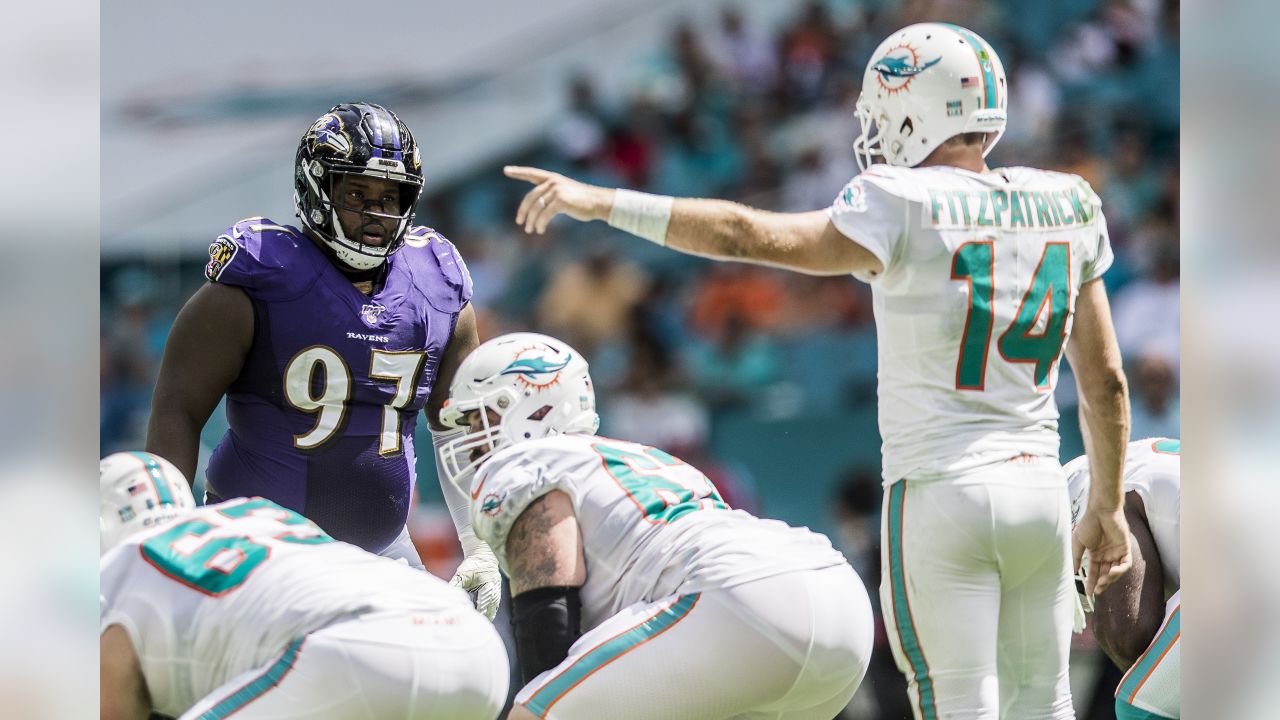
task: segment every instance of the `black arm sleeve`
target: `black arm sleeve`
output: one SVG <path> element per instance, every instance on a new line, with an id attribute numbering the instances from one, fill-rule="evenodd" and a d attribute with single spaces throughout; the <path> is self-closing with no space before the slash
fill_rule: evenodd
<path id="1" fill-rule="evenodd" d="M 523 683 L 528 683 L 541 673 L 554 667 L 566 658 L 570 648 L 580 635 L 580 621 L 581 607 L 578 587 L 554 586 L 530 590 L 512 597 L 512 620 L 518 661 Z"/>

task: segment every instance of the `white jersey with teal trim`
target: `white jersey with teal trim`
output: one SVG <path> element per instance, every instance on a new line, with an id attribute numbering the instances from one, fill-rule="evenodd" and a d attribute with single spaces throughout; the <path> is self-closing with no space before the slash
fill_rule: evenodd
<path id="1" fill-rule="evenodd" d="M 1113 260 L 1099 199 L 1086 182 L 1075 175 L 1017 167 L 980 174 L 953 167 L 906 168 L 876 165 L 851 180 L 828 211 L 835 228 L 876 256 L 885 266 L 881 274 L 858 276 L 872 285 L 878 344 L 879 410 L 885 480 L 960 472 L 1022 454 L 1056 457 L 1058 452 L 1058 412 L 1053 397 L 1059 361 L 1071 328 L 1071 316 L 1080 285 L 1101 276 Z"/>
<path id="2" fill-rule="evenodd" d="M 773 520 L 759 519 L 741 510 L 729 510 L 708 478 L 693 467 L 656 448 L 590 435 L 571 434 L 524 442 L 502 449 L 483 464 L 473 480 L 471 512 L 474 532 L 493 548 L 504 571 L 508 571 L 507 537 L 515 521 L 534 500 L 555 489 L 565 492 L 571 500 L 582 535 L 586 564 L 586 581 L 581 593 L 584 632 L 634 603 L 732 586 L 788 572 L 834 566 L 845 560 L 825 536 Z"/>
<path id="3" fill-rule="evenodd" d="M 132 536 L 101 558 L 100 572 L 102 600 L 101 630 L 117 624 L 125 629 L 138 656 L 155 711 L 176 717 L 237 675 L 266 663 L 297 638 L 339 620 L 377 609 L 439 610 L 471 606 L 465 593 L 428 574 L 333 539 L 302 516 L 261 498 L 243 498 L 205 507 L 164 526 Z"/>
<path id="4" fill-rule="evenodd" d="M 1127 446 L 1123 480 L 1124 492 L 1135 492 L 1141 497 L 1153 539 L 1162 564 L 1166 587 L 1180 588 L 1180 440 L 1167 438 L 1149 438 L 1131 441 Z M 1073 525 L 1078 522 L 1086 508 L 1091 476 L 1087 456 L 1080 456 L 1066 465 L 1071 503 Z"/>

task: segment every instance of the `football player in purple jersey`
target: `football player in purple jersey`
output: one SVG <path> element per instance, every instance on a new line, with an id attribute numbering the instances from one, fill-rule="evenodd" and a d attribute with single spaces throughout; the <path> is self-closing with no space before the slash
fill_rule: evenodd
<path id="1" fill-rule="evenodd" d="M 424 179 L 419 150 L 410 130 L 394 113 L 374 103 L 339 104 L 311 124 L 299 144 L 294 171 L 296 227 L 259 217 L 238 221 L 210 245 L 206 284 L 190 298 L 177 317 L 168 338 L 153 400 L 146 449 L 171 461 L 186 477 L 194 477 L 201 429 L 224 394 L 229 429 L 208 460 L 207 501 L 259 495 L 303 514 L 337 539 L 423 567 L 406 529 L 415 474 L 414 430 L 419 412 L 426 411 L 437 447 L 453 437 L 436 420 L 457 366 L 478 343 L 470 275 L 455 247 L 435 229 L 411 224 Z M 453 582 L 476 595 L 479 608 L 492 619 L 500 597 L 500 575 L 492 551 L 474 536 L 467 518 L 468 497 L 450 483 L 441 483 L 466 556 Z"/>

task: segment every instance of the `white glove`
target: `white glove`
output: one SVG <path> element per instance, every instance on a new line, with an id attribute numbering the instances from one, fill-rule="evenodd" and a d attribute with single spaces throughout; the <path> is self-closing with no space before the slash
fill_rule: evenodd
<path id="1" fill-rule="evenodd" d="M 1094 597 L 1085 593 L 1085 584 L 1088 562 L 1086 551 L 1080 570 L 1075 573 L 1073 579 L 1076 591 L 1074 597 L 1073 633 L 1081 635 L 1086 625 L 1086 613 L 1092 613 L 1095 609 Z"/>
<path id="2" fill-rule="evenodd" d="M 491 549 L 482 545 L 462 561 L 450 583 L 469 593 L 474 593 L 476 609 L 483 614 L 491 621 L 495 618 L 501 600 L 501 576 L 497 560 Z"/>

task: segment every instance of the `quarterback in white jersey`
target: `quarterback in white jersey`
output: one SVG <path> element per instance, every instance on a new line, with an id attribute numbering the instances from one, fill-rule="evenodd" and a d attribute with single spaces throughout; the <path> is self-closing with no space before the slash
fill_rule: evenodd
<path id="1" fill-rule="evenodd" d="M 483 343 L 461 364 L 440 417 L 445 424 L 469 430 L 441 451 L 448 474 L 471 493 L 473 528 L 493 549 L 510 580 L 518 660 L 525 683 L 510 718 L 831 718 L 848 703 L 865 673 L 872 643 L 872 618 L 868 596 L 855 572 L 825 536 L 728 508 L 708 477 L 658 448 L 596 436 L 595 402 L 585 359 L 554 337 L 518 332 Z"/>
<path id="2" fill-rule="evenodd" d="M 102 718 L 145 718 L 152 711 L 188 720 L 226 718 L 473 718 L 489 720 L 499 715 L 508 689 L 508 661 L 500 637 L 462 591 L 401 562 L 376 556 L 327 536 L 314 522 L 262 498 L 241 498 L 196 509 L 186 481 L 174 466 L 158 456 L 138 452 L 111 455 L 102 461 L 101 656 Z"/>
<path id="3" fill-rule="evenodd" d="M 878 339 L 879 414 L 886 493 L 882 530 L 882 601 L 897 663 L 908 678 L 917 718 L 1071 718 L 1067 664 L 1074 606 L 1070 565 L 1088 555 L 1088 593 L 1101 592 L 1129 568 L 1130 559 L 1119 483 L 1128 429 L 1127 387 L 1101 275 L 1113 261 L 1099 197 L 1077 176 L 1025 168 L 989 169 L 984 159 L 1005 130 L 1009 90 L 1000 58 L 985 40 L 961 26 L 925 22 L 896 31 L 872 53 L 856 109 L 862 132 L 853 150 L 864 172 L 847 184 L 828 209 L 802 213 L 771 213 L 720 200 L 682 199 L 590 186 L 538 168 L 507 167 L 506 175 L 535 184 L 517 210 L 516 222 L 539 234 L 559 212 L 579 220 L 598 220 L 681 252 L 719 259 L 765 264 L 815 275 L 853 275 L 872 286 Z M 1071 536 L 1053 392 L 1064 350 L 1078 382 L 1094 478 L 1088 511 Z"/>
<path id="4" fill-rule="evenodd" d="M 1180 440 L 1167 438 L 1149 438 L 1129 443 L 1124 474 L 1125 507 L 1133 544 L 1133 570 L 1097 599 L 1093 614 L 1093 633 L 1106 654 L 1127 673 L 1116 690 L 1116 715 L 1121 720 L 1180 717 Z M 1067 464 L 1073 521 L 1083 514 L 1087 501 L 1091 475 L 1087 457 L 1079 457 Z"/>

